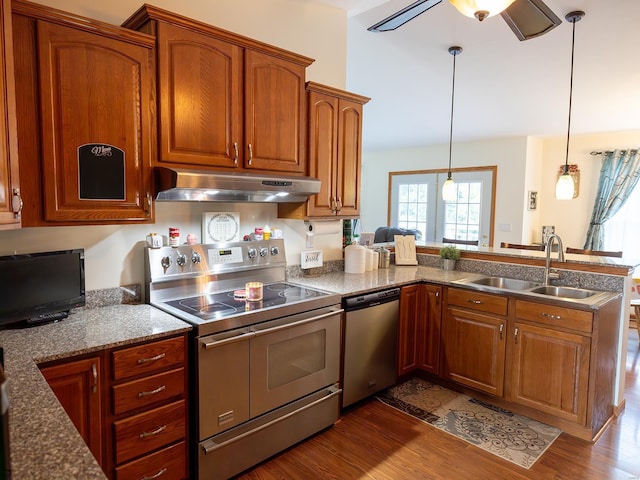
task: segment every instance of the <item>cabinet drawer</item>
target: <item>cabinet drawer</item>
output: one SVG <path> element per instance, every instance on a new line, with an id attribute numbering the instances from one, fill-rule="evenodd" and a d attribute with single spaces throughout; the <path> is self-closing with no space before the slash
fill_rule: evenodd
<path id="1" fill-rule="evenodd" d="M 185 401 L 181 400 L 172 404 L 154 409 L 119 421 L 114 422 L 116 459 L 117 464 L 121 463 L 177 441 L 184 439 L 186 434 L 185 407 Z"/>
<path id="2" fill-rule="evenodd" d="M 180 364 L 184 362 L 185 348 L 184 336 L 165 340 L 158 341 L 120 350 L 113 352 L 113 374 L 114 380 L 119 380 L 143 374 L 151 373 L 162 369 L 169 366 Z"/>
<path id="3" fill-rule="evenodd" d="M 141 379 L 117 385 L 113 387 L 113 407 L 114 415 L 118 415 L 137 408 L 143 407 L 164 400 L 183 395 L 184 391 L 184 368 L 179 368 L 170 371 Z"/>
<path id="4" fill-rule="evenodd" d="M 184 441 L 177 444 L 141 458 L 122 466 L 116 468 L 116 480 L 129 480 L 152 479 L 156 478 L 160 480 L 181 480 L 186 478 L 186 446 Z"/>
<path id="5" fill-rule="evenodd" d="M 453 288 L 448 288 L 448 305 L 454 305 L 463 308 L 475 310 L 498 315 L 507 316 L 508 298 L 495 295 L 477 292 L 468 290 Z"/>
<path id="6" fill-rule="evenodd" d="M 516 300 L 516 316 L 518 319 L 532 321 L 541 324 L 588 333 L 592 333 L 593 314 L 590 312 L 552 305 L 543 304 L 521 300 Z"/>

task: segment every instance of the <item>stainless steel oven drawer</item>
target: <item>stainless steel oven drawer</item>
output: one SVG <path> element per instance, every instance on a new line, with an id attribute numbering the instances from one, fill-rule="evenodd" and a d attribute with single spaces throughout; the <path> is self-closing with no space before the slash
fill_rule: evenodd
<path id="1" fill-rule="evenodd" d="M 198 479 L 205 480 L 227 479 L 249 468 L 296 443 L 334 424 L 339 416 L 339 401 L 341 391 L 336 384 L 246 423 L 240 426 L 213 437 L 199 444 L 198 461 Z"/>

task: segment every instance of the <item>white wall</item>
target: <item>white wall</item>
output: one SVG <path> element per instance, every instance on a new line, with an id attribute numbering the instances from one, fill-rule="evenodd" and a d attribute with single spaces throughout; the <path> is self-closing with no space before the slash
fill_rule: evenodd
<path id="1" fill-rule="evenodd" d="M 300 252 L 306 249 L 305 226 L 302 221 L 277 219 L 277 208 L 276 204 L 156 203 L 156 224 L 65 227 L 24 228 L 16 231 L 0 231 L 0 255 L 24 252 L 48 251 L 69 248 L 85 248 L 86 286 L 88 290 L 113 287 L 133 283 L 144 283 L 143 260 L 143 243 L 148 233 L 155 232 L 167 236 L 170 225 L 180 227 L 184 239 L 187 233 L 195 233 L 200 239 L 202 211 L 236 211 L 240 213 L 242 233 L 250 233 L 255 226 L 268 225 L 283 228 L 288 265 L 300 264 Z M 346 74 L 346 13 L 339 9 L 309 4 L 295 0 L 187 0 L 183 2 L 156 0 L 153 5 L 316 59 L 307 70 L 307 79 L 344 89 Z M 144 3 L 133 3 L 128 0 L 113 0 L 106 2 L 96 2 L 88 0 L 46 0 L 39 3 L 113 24 L 120 24 Z M 342 238 L 340 234 L 314 237 L 313 249 L 323 249 L 325 261 L 341 258 Z"/>
<path id="2" fill-rule="evenodd" d="M 520 242 L 523 225 L 523 212 L 525 192 L 525 170 L 527 150 L 527 137 L 512 137 L 500 139 L 454 144 L 452 158 L 452 168 L 497 165 L 497 189 L 495 219 L 494 245 L 498 245 L 502 241 Z M 363 231 L 373 231 L 380 226 L 387 225 L 389 172 L 436 169 L 446 168 L 448 163 L 448 144 L 390 151 L 363 152 L 363 181 L 361 215 Z M 500 224 L 511 231 L 497 231 Z M 455 171 L 453 175 L 455 181 Z"/>

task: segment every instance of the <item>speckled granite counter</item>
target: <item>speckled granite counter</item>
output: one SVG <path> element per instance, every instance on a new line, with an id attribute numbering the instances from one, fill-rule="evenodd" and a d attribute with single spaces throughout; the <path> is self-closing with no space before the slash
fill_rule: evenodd
<path id="1" fill-rule="evenodd" d="M 451 271 L 446 271 L 440 268 L 421 266 L 398 266 L 392 265 L 387 269 L 380 269 L 358 274 L 350 274 L 342 272 L 332 272 L 314 277 L 304 276 L 298 276 L 290 279 L 292 282 L 307 286 L 338 293 L 344 296 L 355 295 L 387 287 L 394 287 L 424 281 L 431 281 L 437 283 L 444 284 L 470 277 L 473 273 L 455 270 Z"/>
<path id="2" fill-rule="evenodd" d="M 180 333 L 190 330 L 190 326 L 174 317 L 148 305 L 116 305 L 100 308 L 83 310 L 58 323 L 25 329 L 0 331 L 0 346 L 4 347 L 5 369 L 9 378 L 11 463 L 14 480 L 58 479 L 62 480 L 79 479 L 85 480 L 106 478 L 102 471 L 39 371 L 37 364 L 53 360 L 100 351 L 105 349 Z"/>

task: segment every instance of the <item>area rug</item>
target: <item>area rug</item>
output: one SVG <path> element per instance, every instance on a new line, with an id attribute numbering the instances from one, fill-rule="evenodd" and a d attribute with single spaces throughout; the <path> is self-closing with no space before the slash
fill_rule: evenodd
<path id="1" fill-rule="evenodd" d="M 560 434 L 561 430 L 461 394 L 418 378 L 414 378 L 406 382 L 381 392 L 377 397 L 380 401 L 439 429 L 453 435 L 528 470 Z"/>

